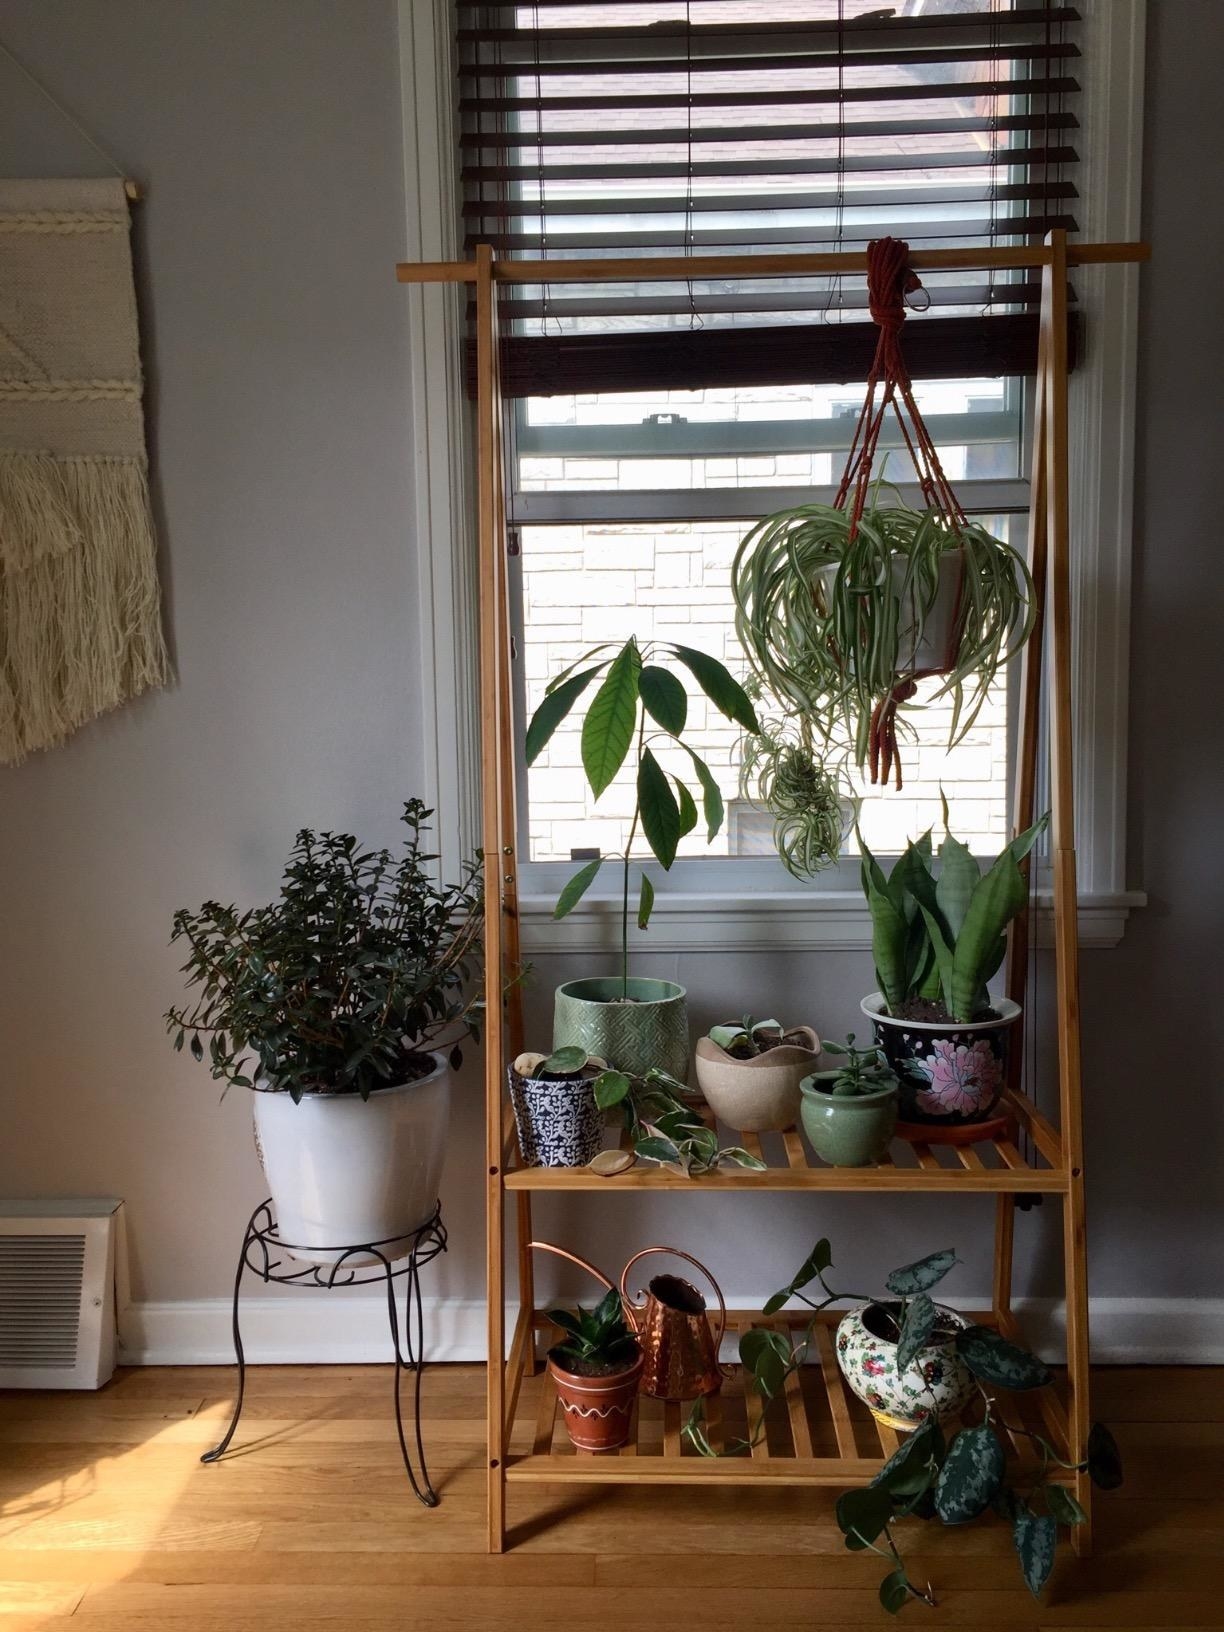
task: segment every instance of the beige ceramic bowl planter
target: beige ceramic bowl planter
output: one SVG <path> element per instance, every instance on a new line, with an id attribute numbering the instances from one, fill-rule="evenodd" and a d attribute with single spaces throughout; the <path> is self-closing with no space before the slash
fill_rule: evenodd
<path id="1" fill-rule="evenodd" d="M 784 1131 L 795 1126 L 800 1114 L 800 1083 L 812 1070 L 820 1050 L 820 1040 L 813 1028 L 802 1026 L 787 1030 L 781 1043 L 747 1059 L 735 1058 L 710 1037 L 701 1037 L 695 1048 L 696 1080 L 712 1110 L 728 1127 L 743 1132 Z"/>

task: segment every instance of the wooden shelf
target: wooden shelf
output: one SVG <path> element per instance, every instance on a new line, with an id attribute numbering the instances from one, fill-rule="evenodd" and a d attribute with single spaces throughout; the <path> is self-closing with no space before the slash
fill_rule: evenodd
<path id="1" fill-rule="evenodd" d="M 1013 1095 L 1011 1108 L 1033 1136 L 1034 1158 L 1029 1161 L 1012 1138 L 1001 1138 L 964 1146 L 933 1146 L 896 1139 L 886 1159 L 868 1168 L 834 1168 L 820 1161 L 798 1129 L 782 1134 L 748 1134 L 718 1125 L 722 1145 L 741 1145 L 768 1163 L 764 1171 L 727 1166 L 695 1179 L 655 1163 L 640 1162 L 622 1173 L 607 1178 L 584 1168 L 516 1167 L 512 1139 L 507 1147 L 506 1189 L 521 1191 L 570 1191 L 641 1190 L 892 1191 L 950 1193 L 1065 1193 L 1070 1183 L 1057 1132 L 1027 1099 Z"/>
<path id="2" fill-rule="evenodd" d="M 818 1320 L 818 1358 L 790 1379 L 784 1397 L 771 1403 L 766 1413 L 767 1433 L 754 1449 L 714 1459 L 700 1455 L 681 1433 L 690 1405 L 639 1398 L 631 1442 L 617 1453 L 577 1453 L 567 1436 L 552 1381 L 540 1362 L 531 1361 L 532 1344 L 516 1344 L 507 1379 L 507 1479 L 512 1482 L 720 1485 L 850 1486 L 869 1482 L 900 1443 L 898 1432 L 876 1421 L 846 1386 L 833 1352 L 833 1330 L 843 1311 L 827 1311 Z M 1002 1419 L 1043 1435 L 1067 1461 L 1067 1414 L 1057 1384 L 1025 1395 L 994 1391 Z M 749 1415 L 756 1422 L 760 1401 L 747 1398 L 743 1368 L 729 1364 L 725 1384 L 707 1403 L 707 1433 L 718 1450 L 746 1438 Z M 730 1311 L 727 1344 L 754 1325 L 800 1333 L 808 1318 L 803 1311 L 765 1318 L 754 1312 Z M 1019 1476 L 1038 1467 L 1032 1442 L 1021 1435 L 1005 1436 Z M 1018 1335 L 1013 1319 L 980 1312 L 971 1318 Z M 535 1342 L 547 1345 L 552 1330 L 545 1315 L 534 1314 Z M 1070 1482 L 1074 1476 L 1056 1468 L 1049 1476 Z M 955 1418 L 944 1426 L 949 1436 L 962 1424 Z"/>

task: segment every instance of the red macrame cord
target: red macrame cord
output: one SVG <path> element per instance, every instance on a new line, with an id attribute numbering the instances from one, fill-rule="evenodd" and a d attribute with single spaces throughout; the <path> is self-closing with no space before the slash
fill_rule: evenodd
<path id="1" fill-rule="evenodd" d="M 935 447 L 915 401 L 899 338 L 907 314 L 906 297 L 923 286 L 908 264 L 909 246 L 905 241 L 884 237 L 868 245 L 868 297 L 871 316 L 880 331 L 865 394 L 833 507 L 843 510 L 850 502 L 849 542 L 853 542 L 869 496 L 875 456 L 885 416 L 891 405 L 910 456 L 926 507 L 941 513 L 956 534 L 967 520 L 946 476 Z M 887 784 L 892 771 L 898 791 L 903 787 L 895 720 L 897 707 L 915 696 L 917 679 L 944 672 L 951 666 L 959 633 L 964 567 L 962 558 L 949 650 L 943 667 L 915 671 L 877 702 L 872 714 L 869 742 L 871 781 Z"/>

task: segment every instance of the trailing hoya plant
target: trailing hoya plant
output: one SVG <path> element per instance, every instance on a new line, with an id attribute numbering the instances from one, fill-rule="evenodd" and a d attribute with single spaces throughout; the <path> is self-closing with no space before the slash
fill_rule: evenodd
<path id="1" fill-rule="evenodd" d="M 879 986 L 891 1015 L 903 1018 L 946 1018 L 964 1023 L 978 1019 L 989 1006 L 987 984 L 1000 967 L 1006 951 L 1006 929 L 1027 903 L 1027 882 L 1021 866 L 1047 825 L 1047 814 L 1012 841 L 985 873 L 967 846 L 947 831 L 940 847 L 938 876 L 934 871 L 930 831 L 911 842 L 887 876 L 860 836 L 862 885 L 872 918 L 872 949 Z M 936 1012 L 909 1013 L 915 1004 L 936 1005 Z"/>
<path id="2" fill-rule="evenodd" d="M 699 824 L 696 798 L 684 778 L 665 770 L 654 750 L 661 745 L 678 746 L 687 755 L 702 804 L 709 842 L 717 836 L 724 818 L 724 799 L 709 766 L 685 739 L 689 702 L 685 682 L 657 659 L 666 656 L 682 666 L 723 716 L 749 733 L 757 733 L 758 723 L 752 702 L 721 662 L 698 650 L 670 643 L 640 643 L 632 636 L 618 649 L 606 642 L 590 650 L 551 681 L 527 728 L 526 763 L 533 766 L 554 734 L 592 683 L 602 676 L 583 718 L 580 749 L 585 776 L 596 800 L 611 786 L 632 752 L 635 763 L 635 800 L 621 867 L 621 974 L 624 994 L 627 998 L 631 859 L 639 828 L 655 860 L 667 871 L 674 862 L 680 841 Z M 565 885 L 554 908 L 555 919 L 568 915 L 591 887 L 607 858 L 600 856 L 584 864 Z M 640 875 L 637 917 L 638 929 L 646 929 L 653 909 L 654 887 L 644 868 Z"/>
<path id="3" fill-rule="evenodd" d="M 720 1147 L 717 1134 L 684 1098 L 684 1086 L 663 1070 L 655 1068 L 638 1078 L 616 1070 L 605 1070 L 594 1082 L 595 1103 L 603 1110 L 621 1109 L 637 1157 L 675 1165 L 691 1178 L 698 1178 L 723 1164 L 761 1170 L 766 1163 L 739 1147 Z M 580 1054 L 580 1050 L 558 1052 Z"/>
<path id="4" fill-rule="evenodd" d="M 1053 1567 L 1059 1525 L 1072 1527 L 1087 1517 L 1067 1485 L 1052 1477 L 1052 1469 L 1086 1473 L 1102 1489 L 1115 1489 L 1122 1481 L 1121 1459 L 1112 1434 L 1100 1423 L 1092 1426 L 1083 1463 L 1067 1463 L 1044 1436 L 1007 1417 L 993 1390 L 1026 1391 L 1048 1386 L 1053 1376 L 1040 1360 L 987 1325 L 966 1325 L 955 1332 L 956 1350 L 978 1386 L 977 1419 L 947 1439 L 933 1411 L 903 1442 L 867 1486 L 845 1492 L 836 1503 L 836 1517 L 848 1550 L 874 1552 L 890 1566 L 879 1587 L 880 1604 L 894 1614 L 914 1599 L 935 1607 L 932 1588 L 911 1579 L 893 1530 L 906 1517 L 958 1526 L 991 1512 L 1010 1525 L 1023 1579 L 1035 1597 L 1041 1592 Z M 695 1402 L 684 1433 L 703 1455 L 743 1453 L 764 1438 L 768 1405 L 784 1393 L 787 1381 L 812 1357 L 819 1314 L 838 1301 L 864 1296 L 833 1290 L 824 1275 L 833 1265 L 830 1243 L 821 1238 L 788 1284 L 765 1302 L 764 1316 L 774 1316 L 794 1297 L 813 1311 L 797 1343 L 782 1331 L 755 1327 L 741 1335 L 739 1353 L 761 1407 L 747 1438 L 718 1453 L 711 1444 L 704 1426 L 704 1400 Z M 875 1306 L 894 1324 L 898 1372 L 907 1371 L 934 1335 L 940 1313 L 929 1295 L 958 1260 L 953 1250 L 947 1248 L 893 1271 L 885 1280 L 890 1299 Z M 1039 1456 L 1026 1480 L 1012 1481 L 1002 1434 L 1031 1441 Z M 823 1295 L 808 1295 L 814 1281 Z"/>

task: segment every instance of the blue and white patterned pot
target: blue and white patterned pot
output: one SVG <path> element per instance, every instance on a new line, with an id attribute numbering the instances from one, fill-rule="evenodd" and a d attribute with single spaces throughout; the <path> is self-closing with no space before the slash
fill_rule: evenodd
<path id="1" fill-rule="evenodd" d="M 583 1076 L 563 1078 L 522 1075 L 511 1065 L 508 1069 L 509 1090 L 523 1161 L 531 1167 L 581 1167 L 589 1163 L 603 1145 L 605 1115 L 596 1105 L 592 1082 L 603 1068 L 602 1062 L 591 1062 Z"/>
<path id="2" fill-rule="evenodd" d="M 837 1326 L 835 1345 L 838 1364 L 850 1388 L 879 1420 L 897 1429 L 911 1429 L 933 1411 L 940 1421 L 958 1415 L 976 1391 L 973 1377 L 956 1350 L 954 1333 L 948 1332 L 934 1336 L 902 1375 L 897 1368 L 897 1342 L 872 1331 L 872 1324 L 882 1331 L 890 1329 L 883 1310 L 900 1305 L 865 1304 L 848 1312 Z M 939 1305 L 944 1324 L 962 1328 L 972 1323 L 958 1312 Z"/>
<path id="3" fill-rule="evenodd" d="M 953 1128 L 987 1120 L 994 1114 L 1006 1082 L 1011 1028 L 1023 1012 L 1017 1004 L 1004 998 L 990 1000 L 999 1017 L 968 1023 L 905 1020 L 889 1016 L 882 993 L 872 992 L 861 1003 L 862 1012 L 873 1022 L 874 1038 L 900 1082 L 900 1118 L 906 1122 Z"/>

